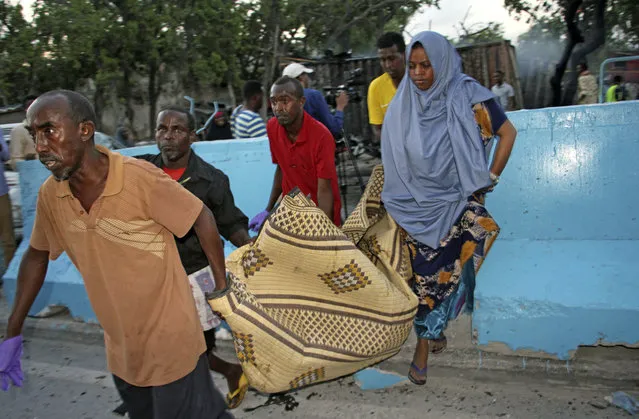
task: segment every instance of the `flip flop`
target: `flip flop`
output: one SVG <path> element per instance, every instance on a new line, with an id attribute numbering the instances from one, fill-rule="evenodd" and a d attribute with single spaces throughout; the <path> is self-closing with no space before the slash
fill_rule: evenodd
<path id="1" fill-rule="evenodd" d="M 441 345 L 436 349 L 431 350 L 432 355 L 433 354 L 439 354 L 443 352 L 447 349 L 447 340 L 446 336 L 442 334 L 443 335 L 439 338 L 431 340 L 431 342 L 435 342 Z"/>
<path id="2" fill-rule="evenodd" d="M 238 407 L 242 402 L 245 396 L 249 386 L 248 379 L 243 372 L 238 383 L 238 388 L 232 393 L 228 393 L 226 397 L 227 407 L 230 409 L 234 409 Z"/>
<path id="3" fill-rule="evenodd" d="M 413 362 L 411 362 L 411 368 L 410 370 L 409 368 L 408 378 L 413 384 L 422 386 L 426 384 L 427 380 L 427 373 L 428 367 L 420 368 Z M 426 376 L 423 380 L 419 380 L 414 377 L 411 373 L 411 370 L 415 370 L 418 374 Z"/>

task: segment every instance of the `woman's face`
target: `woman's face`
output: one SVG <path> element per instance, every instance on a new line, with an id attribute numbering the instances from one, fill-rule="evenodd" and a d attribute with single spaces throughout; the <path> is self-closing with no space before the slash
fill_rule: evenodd
<path id="1" fill-rule="evenodd" d="M 424 49 L 421 45 L 417 44 L 411 51 L 409 58 L 409 76 L 416 86 L 421 90 L 428 90 L 433 84 L 435 79 L 434 70 Z"/>

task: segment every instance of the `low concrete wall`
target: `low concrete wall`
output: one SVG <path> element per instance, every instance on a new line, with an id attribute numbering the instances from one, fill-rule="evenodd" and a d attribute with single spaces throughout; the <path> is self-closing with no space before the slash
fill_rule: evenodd
<path id="1" fill-rule="evenodd" d="M 476 294 L 477 306 L 473 318 L 479 344 L 540 351 L 565 359 L 579 346 L 600 343 L 639 343 L 639 276 L 634 268 L 634 259 L 639 253 L 639 228 L 636 191 L 639 184 L 639 101 L 614 104 L 514 112 L 509 116 L 520 132 L 512 159 L 497 190 L 488 199 L 488 208 L 503 229 L 478 277 Z M 273 171 L 266 139 L 194 144 L 195 152 L 228 174 L 238 206 L 250 217 L 263 209 L 270 191 Z M 65 255 L 58 260 L 51 264 L 44 288 L 32 310 L 33 314 L 48 304 L 58 303 L 67 305 L 74 315 L 92 322 L 95 317 L 88 303 L 81 279 Z M 24 162 L 21 167 L 25 232 L 31 232 L 37 191 L 48 172 L 38 162 Z M 18 263 L 26 245 L 26 240 L 20 247 L 5 276 L 6 295 L 13 299 Z M 155 146 L 124 150 L 123 154 L 155 152 Z"/>
<path id="2" fill-rule="evenodd" d="M 582 106 L 513 112 L 509 116 L 519 132 L 516 146 L 502 182 L 488 200 L 487 207 L 502 228 L 501 232 L 477 279 L 476 298 L 478 302 L 473 318 L 480 345 L 500 341 L 512 349 L 530 349 L 566 358 L 580 345 L 603 343 L 639 343 L 639 274 L 635 268 L 635 258 L 639 257 L 639 221 L 637 189 L 639 182 L 639 101 L 614 104 Z"/>
<path id="3" fill-rule="evenodd" d="M 226 173 L 229 177 L 236 204 L 250 218 L 265 208 L 270 194 L 274 171 L 267 140 L 263 139 L 222 141 L 206 143 L 195 143 L 192 148 L 205 160 Z M 85 321 L 93 322 L 97 320 L 88 300 L 81 276 L 65 253 L 58 259 L 50 263 L 44 285 L 30 312 L 31 316 L 51 304 L 66 305 L 74 316 Z M 21 258 L 27 248 L 34 222 L 37 194 L 41 185 L 50 173 L 39 161 L 27 161 L 19 164 L 24 226 L 24 238 L 8 268 L 3 278 L 6 296 L 11 304 L 15 295 L 17 274 Z M 133 155 L 159 152 L 155 146 L 144 146 L 119 151 L 125 155 Z M 225 254 L 228 255 L 234 248 L 228 241 L 225 245 Z"/>

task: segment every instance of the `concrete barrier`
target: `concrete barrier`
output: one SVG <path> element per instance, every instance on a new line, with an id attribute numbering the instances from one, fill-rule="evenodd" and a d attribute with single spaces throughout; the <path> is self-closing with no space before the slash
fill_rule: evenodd
<path id="1" fill-rule="evenodd" d="M 236 204 L 250 218 L 265 208 L 270 194 L 274 171 L 267 139 L 220 141 L 194 144 L 193 148 L 202 158 L 226 173 L 229 177 Z M 58 304 L 67 306 L 74 317 L 89 322 L 96 322 L 97 320 L 88 300 L 82 278 L 65 253 L 57 260 L 50 263 L 44 285 L 30 312 L 31 316 L 36 314 L 49 305 Z M 23 219 L 24 223 L 24 239 L 20 245 L 3 278 L 5 293 L 11 304 L 15 295 L 17 275 L 20 261 L 28 245 L 34 221 L 37 195 L 40 186 L 51 173 L 38 161 L 27 161 L 19 164 Z M 131 156 L 141 154 L 159 152 L 155 146 L 147 146 L 120 150 L 122 154 Z M 225 254 L 228 255 L 234 248 L 228 241 L 225 245 Z"/>
<path id="2" fill-rule="evenodd" d="M 639 258 L 639 199 L 636 194 L 639 183 L 639 101 L 614 104 L 582 106 L 515 112 L 509 115 L 519 132 L 515 149 L 508 167 L 502 177 L 503 181 L 487 201 L 487 207 L 503 229 L 477 279 L 476 298 L 478 303 L 473 318 L 479 344 L 504 343 L 514 350 L 527 349 L 546 352 L 564 360 L 579 346 L 601 343 L 639 343 L 639 274 L 635 268 L 635 258 Z"/>
<path id="3" fill-rule="evenodd" d="M 636 191 L 639 184 L 639 102 L 622 103 L 513 112 L 509 115 L 519 132 L 517 143 L 510 163 L 497 190 L 488 199 L 488 208 L 503 229 L 477 279 L 476 299 L 477 305 L 473 318 L 479 344 L 501 343 L 514 350 L 527 349 L 566 358 L 579 346 L 600 343 L 639 343 L 639 275 L 634 269 L 634 258 L 639 256 L 639 228 Z M 250 217 L 264 208 L 270 191 L 273 171 L 266 139 L 194 144 L 194 149 L 205 159 L 228 174 L 238 206 Z M 48 304 L 60 303 L 68 306 L 73 315 L 88 321 L 95 320 L 79 275 L 65 255 L 51 264 L 44 287 L 31 313 L 37 312 Z M 20 166 L 26 239 L 20 247 L 4 278 L 7 297 L 13 299 L 18 265 L 32 228 L 37 189 L 49 173 L 39 162 L 25 162 Z M 123 154 L 138 154 L 157 151 L 154 146 L 123 150 Z"/>

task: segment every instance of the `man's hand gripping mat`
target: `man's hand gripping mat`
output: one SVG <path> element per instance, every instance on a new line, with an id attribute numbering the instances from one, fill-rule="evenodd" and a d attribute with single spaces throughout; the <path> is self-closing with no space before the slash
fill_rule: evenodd
<path id="1" fill-rule="evenodd" d="M 378 166 L 373 173 L 362 199 L 341 230 L 318 208 L 301 193 L 284 197 L 278 208 L 269 216 L 255 243 L 238 249 L 228 257 L 226 266 L 231 280 L 231 292 L 209 302 L 214 311 L 221 314 L 231 327 L 237 356 L 252 387 L 266 393 L 281 392 L 351 374 L 396 354 L 410 333 L 418 302 L 407 283 L 411 273 L 402 231 L 386 213 L 379 199 L 384 172 Z"/>

